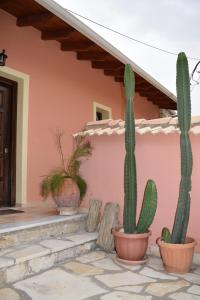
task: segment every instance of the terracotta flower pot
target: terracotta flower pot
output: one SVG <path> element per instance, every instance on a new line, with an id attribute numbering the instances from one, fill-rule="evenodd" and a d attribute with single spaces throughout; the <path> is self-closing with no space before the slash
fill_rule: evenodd
<path id="1" fill-rule="evenodd" d="M 148 240 L 151 233 L 150 231 L 146 233 L 140 234 L 125 234 L 121 228 L 114 228 L 112 231 L 113 235 L 114 235 L 116 251 L 119 258 L 124 260 L 137 262 L 138 261 L 143 261 L 145 257 L 148 245 Z"/>
<path id="2" fill-rule="evenodd" d="M 192 264 L 193 257 L 194 253 L 194 249 L 196 245 L 196 241 L 192 238 L 187 236 L 185 244 L 175 244 L 167 243 L 161 240 L 161 238 L 160 237 L 157 241 L 158 246 L 159 244 L 160 253 L 165 267 L 167 272 L 178 273 L 186 273 L 190 271 Z"/>
<path id="3" fill-rule="evenodd" d="M 77 213 L 80 202 L 80 192 L 78 187 L 75 181 L 74 181 L 70 178 L 66 178 L 61 192 L 59 195 L 53 197 L 53 198 L 55 202 L 58 207 L 58 210 L 61 215 L 72 215 Z"/>

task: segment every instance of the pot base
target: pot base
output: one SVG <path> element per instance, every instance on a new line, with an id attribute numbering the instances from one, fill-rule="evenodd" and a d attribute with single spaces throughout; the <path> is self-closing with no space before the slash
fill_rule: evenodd
<path id="1" fill-rule="evenodd" d="M 59 208 L 58 209 L 58 214 L 64 216 L 69 216 L 77 214 L 78 210 L 77 208 L 71 207 L 61 207 Z"/>
<path id="2" fill-rule="evenodd" d="M 135 261 L 131 260 L 127 260 L 119 258 L 116 254 L 116 260 L 121 263 L 129 265 L 138 265 L 146 263 L 148 260 L 148 256 L 146 256 L 141 260 Z"/>

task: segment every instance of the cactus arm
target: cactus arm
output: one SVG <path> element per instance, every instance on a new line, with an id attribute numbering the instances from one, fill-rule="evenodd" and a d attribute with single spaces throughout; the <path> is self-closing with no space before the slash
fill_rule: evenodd
<path id="1" fill-rule="evenodd" d="M 140 215 L 137 226 L 137 233 L 144 233 L 148 231 L 148 229 L 152 223 L 156 212 L 157 206 L 157 191 L 155 183 L 153 180 L 148 180 L 147 184 L 145 189 L 143 202 L 141 210 Z"/>
<path id="2" fill-rule="evenodd" d="M 184 243 L 186 235 L 189 220 L 190 208 L 190 202 L 191 180 L 192 168 L 193 162 L 191 146 L 189 134 L 190 127 L 191 121 L 191 108 L 189 75 L 188 64 L 186 56 L 184 53 L 180 53 L 178 57 L 177 64 L 177 99 L 178 117 L 179 125 L 181 132 L 180 142 L 181 154 L 181 179 L 179 191 L 179 197 L 178 202 L 172 234 L 172 243 Z"/>
<path id="3" fill-rule="evenodd" d="M 166 227 L 165 226 L 162 230 L 162 234 L 161 235 L 164 242 L 169 243 L 171 242 L 171 234 L 168 228 Z"/>
<path id="4" fill-rule="evenodd" d="M 135 86 L 135 81 L 134 74 L 130 65 L 126 65 L 125 67 L 124 80 L 126 96 L 126 103 L 125 126 L 125 148 L 126 152 L 124 168 L 124 213 L 123 224 L 125 233 L 134 233 L 136 229 L 136 218 L 137 196 L 137 191 L 136 172 L 135 149 L 135 132 L 134 111 L 133 102 Z"/>

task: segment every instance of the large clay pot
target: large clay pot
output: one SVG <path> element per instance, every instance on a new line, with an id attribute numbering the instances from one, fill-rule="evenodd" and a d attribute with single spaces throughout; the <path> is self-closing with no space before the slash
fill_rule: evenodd
<path id="1" fill-rule="evenodd" d="M 178 273 L 186 273 L 190 271 L 192 264 L 193 257 L 194 253 L 194 249 L 196 245 L 196 241 L 192 238 L 187 236 L 185 244 L 177 244 L 167 243 L 162 240 L 160 237 L 157 241 L 158 246 L 159 245 L 160 252 L 163 262 L 164 265 L 167 272 Z"/>
<path id="2" fill-rule="evenodd" d="M 124 260 L 135 263 L 145 261 L 145 257 L 148 245 L 148 240 L 151 233 L 150 231 L 146 233 L 140 234 L 128 234 L 124 233 L 122 229 L 118 228 L 114 228 L 112 231 L 113 235 L 114 235 L 116 251 L 119 259 Z"/>
<path id="3" fill-rule="evenodd" d="M 58 211 L 59 211 L 61 215 L 70 215 L 75 214 L 77 213 L 80 202 L 80 192 L 78 187 L 75 181 L 74 181 L 70 178 L 66 178 L 61 192 L 58 196 L 54 196 L 53 198 L 55 202 L 58 207 Z"/>

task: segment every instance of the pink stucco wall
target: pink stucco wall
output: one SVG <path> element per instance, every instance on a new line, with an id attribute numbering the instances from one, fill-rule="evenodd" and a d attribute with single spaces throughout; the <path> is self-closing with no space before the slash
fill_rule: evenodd
<path id="1" fill-rule="evenodd" d="M 30 75 L 29 121 L 28 138 L 28 201 L 36 200 L 40 199 L 39 194 L 39 183 L 41 179 L 41 175 L 46 174 L 53 166 L 57 166 L 59 162 L 51 131 L 58 128 L 65 130 L 65 153 L 69 154 L 72 144 L 72 134 L 82 129 L 86 122 L 91 121 L 93 116 L 93 109 L 92 102 L 96 101 L 112 108 L 113 114 L 113 118 L 122 118 L 124 113 L 124 100 L 122 94 L 122 88 L 119 83 L 114 82 L 113 78 L 104 76 L 102 71 L 92 69 L 90 63 L 76 60 L 76 55 L 72 52 L 62 52 L 59 48 L 59 44 L 55 41 L 50 41 L 46 42 L 41 40 L 39 31 L 31 27 L 27 27 L 21 28 L 16 26 L 16 19 L 12 16 L 1 10 L 0 11 L 0 28 L 2 28 L 0 36 L 0 44 L 2 48 L 5 48 L 8 55 L 7 66 Z M 158 108 L 145 99 L 137 96 L 136 111 L 136 117 L 146 117 L 151 118 L 158 117 Z"/>
<path id="2" fill-rule="evenodd" d="M 158 207 L 155 219 L 151 228 L 153 232 L 151 242 L 155 242 L 156 238 L 160 235 L 163 226 L 167 226 L 171 229 L 173 225 L 174 216 L 178 198 L 180 175 L 180 163 L 179 134 L 163 135 L 165 134 L 154 135 L 146 134 L 145 136 L 137 135 L 136 155 L 137 165 L 138 197 L 138 210 L 140 208 L 146 183 L 149 178 L 154 179 L 157 185 L 158 193 Z M 120 218 L 122 222 L 123 204 L 123 164 L 125 152 L 124 147 L 124 135 L 116 136 L 108 136 L 90 137 L 91 141 L 94 148 L 92 157 L 83 164 L 82 173 L 87 180 L 89 188 L 87 196 L 82 205 L 88 207 L 89 199 L 94 198 L 102 200 L 104 204 L 107 202 L 117 202 L 120 206 Z M 200 145 L 200 136 L 191 135 L 191 138 L 193 150 L 194 162 L 192 180 L 191 207 L 191 214 L 188 234 L 196 238 L 199 245 L 197 249 L 200 251 L 199 220 L 200 202 L 199 203 L 200 195 L 199 179 L 200 177 L 200 157 L 199 153 Z"/>

